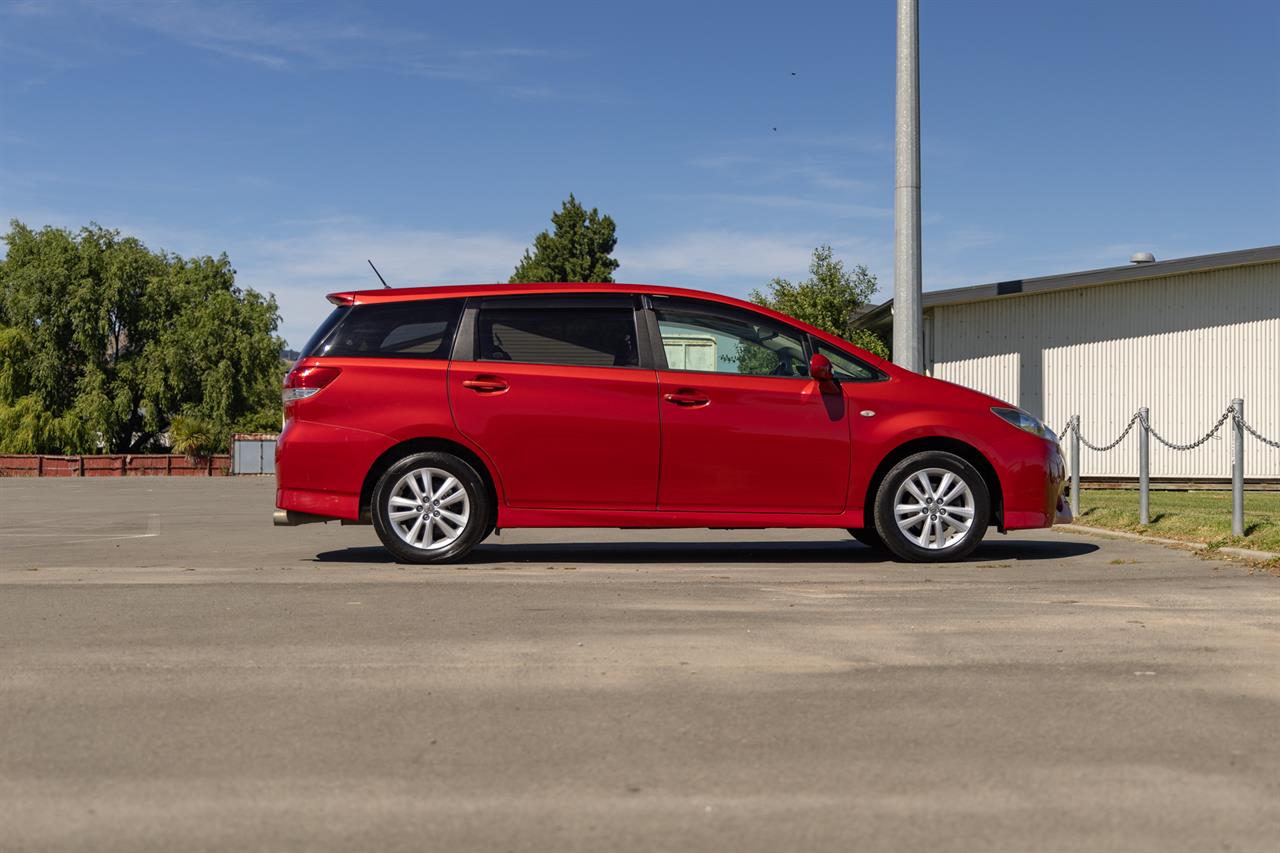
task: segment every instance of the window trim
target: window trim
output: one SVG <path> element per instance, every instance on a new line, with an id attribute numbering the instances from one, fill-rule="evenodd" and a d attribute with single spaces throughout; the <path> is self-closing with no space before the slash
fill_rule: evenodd
<path id="1" fill-rule="evenodd" d="M 761 322 L 781 326 L 800 342 L 806 367 L 816 351 L 808 333 L 791 325 L 747 308 L 684 296 L 672 296 L 667 298 L 696 305 L 698 310 L 730 319 L 739 320 L 745 315 L 755 317 Z M 668 364 L 657 317 L 657 311 L 649 294 L 644 296 L 644 310 L 647 324 L 651 327 L 652 353 L 655 369 L 674 373 L 742 377 L 773 380 L 813 381 L 810 376 L 786 376 L 732 373 L 721 371 L 692 370 L 672 368 Z"/>
<path id="2" fill-rule="evenodd" d="M 584 293 L 573 292 L 565 293 L 495 295 L 468 298 L 464 307 L 449 361 L 461 361 L 483 364 L 531 365 L 556 368 L 630 370 L 654 370 L 649 330 L 639 316 L 639 300 L 636 294 L 614 291 L 593 291 Z M 638 364 L 633 365 L 587 365 L 547 362 L 487 360 L 480 358 L 478 330 L 479 315 L 483 306 L 513 304 L 526 309 L 603 308 L 630 309 Z"/>

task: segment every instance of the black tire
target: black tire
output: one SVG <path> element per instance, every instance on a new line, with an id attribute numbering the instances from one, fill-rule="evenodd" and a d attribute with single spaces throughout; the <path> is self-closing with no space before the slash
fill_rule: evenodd
<path id="1" fill-rule="evenodd" d="M 849 528 L 848 531 L 853 538 L 862 544 L 876 551 L 883 552 L 886 548 L 885 543 L 873 526 L 865 528 Z"/>
<path id="2" fill-rule="evenodd" d="M 984 478 L 973 466 L 961 457 L 943 451 L 926 451 L 904 458 L 888 472 L 877 491 L 874 514 L 876 529 L 886 548 L 899 559 L 911 562 L 939 562 L 959 560 L 969 555 L 980 543 L 990 522 L 990 495 Z M 895 514 L 895 505 L 899 490 L 908 479 L 924 474 L 928 469 L 951 473 L 963 481 L 972 498 L 972 506 L 962 508 L 972 510 L 973 516 L 967 532 L 957 536 L 944 518 L 938 518 L 937 514 L 925 515 L 926 519 L 936 519 L 944 534 L 944 545 L 938 548 L 924 547 L 900 529 Z M 924 533 L 931 543 L 936 541 L 936 534 Z M 957 513 L 957 506 L 949 506 L 951 513 Z M 929 521 L 923 521 L 920 530 L 924 530 Z"/>
<path id="3" fill-rule="evenodd" d="M 372 492 L 371 513 L 374 527 L 380 540 L 400 563 L 429 564 L 452 562 L 461 558 L 489 534 L 495 518 L 495 509 L 481 477 L 468 462 L 450 453 L 433 451 L 411 454 L 399 460 L 385 471 L 379 479 Z M 442 532 L 444 523 L 457 530 L 447 515 L 432 528 L 431 515 L 440 511 L 423 502 L 427 512 L 422 513 L 427 533 L 420 533 L 420 537 L 441 533 L 437 540 L 448 540 L 437 546 L 424 547 L 410 543 L 399 531 L 418 521 L 416 515 L 396 522 L 391 519 L 391 500 L 398 485 L 410 472 L 431 469 L 455 478 L 465 495 L 466 519 L 459 532 L 450 540 Z M 434 487 L 439 475 L 433 475 L 430 481 Z M 420 474 L 416 484 L 421 487 L 422 479 Z M 402 511 L 408 512 L 411 508 L 406 506 Z M 455 491 L 445 495 L 447 500 Z"/>

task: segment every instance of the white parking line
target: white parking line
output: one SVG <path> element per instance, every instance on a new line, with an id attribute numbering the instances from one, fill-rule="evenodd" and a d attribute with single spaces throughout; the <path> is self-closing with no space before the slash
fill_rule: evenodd
<path id="1" fill-rule="evenodd" d="M 79 539 L 65 540 L 57 544 L 77 544 L 104 541 L 149 538 L 158 536 L 158 533 L 147 533 L 145 534 L 136 534 L 98 537 Z M 5 546 L 10 548 L 33 547 L 47 547 L 47 543 L 27 543 Z M 52 534 L 23 534 L 26 535 L 54 535 Z"/>

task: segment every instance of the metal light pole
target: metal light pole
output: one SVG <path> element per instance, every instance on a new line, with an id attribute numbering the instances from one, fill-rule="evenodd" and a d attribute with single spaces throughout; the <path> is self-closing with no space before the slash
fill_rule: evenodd
<path id="1" fill-rule="evenodd" d="M 896 364 L 916 372 L 923 371 L 922 345 L 920 203 L 920 168 L 918 18 L 919 0 L 898 0 L 897 39 L 896 147 L 894 204 L 895 216 L 894 234 L 895 246 L 893 321 L 893 359 Z"/>

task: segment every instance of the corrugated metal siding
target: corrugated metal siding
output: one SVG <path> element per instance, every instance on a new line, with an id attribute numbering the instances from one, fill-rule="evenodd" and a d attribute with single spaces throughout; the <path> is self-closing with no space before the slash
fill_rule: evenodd
<path id="1" fill-rule="evenodd" d="M 1073 413 L 1081 414 L 1083 434 L 1095 444 L 1110 443 L 1140 405 L 1149 406 L 1153 428 L 1172 441 L 1184 444 L 1204 434 L 1236 396 L 1246 399 L 1246 419 L 1270 439 L 1280 438 L 1280 264 L 1273 263 L 932 308 L 932 375 L 996 395 L 1041 416 L 1057 431 Z M 1227 424 L 1217 437 L 1191 452 L 1175 452 L 1151 441 L 1152 476 L 1225 477 L 1230 475 L 1231 442 Z M 1114 450 L 1101 454 L 1084 448 L 1081 472 L 1087 475 L 1137 476 L 1136 431 Z M 1280 478 L 1280 452 L 1246 436 L 1246 476 Z"/>

